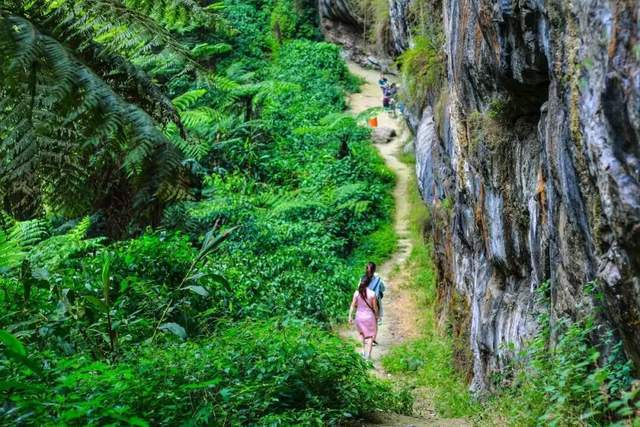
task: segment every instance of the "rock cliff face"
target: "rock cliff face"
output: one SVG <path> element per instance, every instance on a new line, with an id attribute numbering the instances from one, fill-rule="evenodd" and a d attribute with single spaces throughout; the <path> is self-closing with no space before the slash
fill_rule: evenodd
<path id="1" fill-rule="evenodd" d="M 406 46 L 409 34 L 406 19 L 397 13 L 404 13 L 410 0 L 390 0 L 390 19 L 386 26 L 385 37 L 375 42 L 364 38 L 364 34 L 367 29 L 366 25 L 372 23 L 366 21 L 361 14 L 359 4 L 362 0 L 318 0 L 318 7 L 320 18 L 320 27 L 326 39 L 343 46 L 344 52 L 349 59 L 364 66 L 373 67 L 386 71 L 393 71 L 394 66 L 391 57 L 400 53 Z M 394 19 L 394 10 L 398 19 Z"/>
<path id="2" fill-rule="evenodd" d="M 443 317 L 455 310 L 466 310 L 466 338 L 471 351 L 474 391 L 489 389 L 491 374 L 502 369 L 516 348 L 536 330 L 536 289 L 546 280 L 550 283 L 552 323 L 563 317 L 580 318 L 591 316 L 617 332 L 629 357 L 640 367 L 640 4 L 635 0 L 443 0 L 413 0 L 442 7 L 448 82 L 414 123 L 418 181 L 424 201 L 440 212 L 433 232 Z M 390 0 L 390 30 L 396 53 L 410 45 L 406 16 L 409 0 Z"/>
<path id="3" fill-rule="evenodd" d="M 640 366 L 640 97 L 639 4 L 634 1 L 620 1 L 450 0 L 443 3 L 448 75 L 445 110 L 435 123 L 430 107 L 425 110 L 417 134 L 417 171 L 423 197 L 427 203 L 451 203 L 451 214 L 439 241 L 443 280 L 440 286 L 451 286 L 467 298 L 471 311 L 470 342 L 473 355 L 473 389 L 486 390 L 491 373 L 501 368 L 510 355 L 510 342 L 518 345 L 535 330 L 535 289 L 547 279 L 551 286 L 551 321 L 567 316 L 574 318 L 597 314 L 598 299 L 585 291 L 585 284 L 594 281 L 603 294 L 607 317 L 599 319 L 616 327 L 629 357 Z"/>

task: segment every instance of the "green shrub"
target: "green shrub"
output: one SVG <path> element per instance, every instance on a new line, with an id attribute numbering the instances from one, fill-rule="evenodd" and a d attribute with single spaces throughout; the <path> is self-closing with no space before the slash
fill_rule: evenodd
<path id="1" fill-rule="evenodd" d="M 411 402 L 406 394 L 398 397 L 389 387 L 369 374 L 366 362 L 356 354 L 350 345 L 306 322 L 291 320 L 278 320 L 236 324 L 205 340 L 180 343 L 162 347 L 143 345 L 116 363 L 93 362 L 84 356 L 56 361 L 47 373 L 46 380 L 37 381 L 32 387 L 21 387 L 17 384 L 4 386 L 15 391 L 2 411 L 31 424 L 89 424 L 128 423 L 138 425 L 177 424 L 189 420 L 190 425 L 237 425 L 241 424 L 278 425 L 298 424 L 325 425 L 360 416 L 363 409 L 407 412 Z M 1 364 L 0 372 L 23 376 L 13 364 Z"/>
<path id="2" fill-rule="evenodd" d="M 185 129 L 172 122 L 162 129 L 181 154 L 181 172 L 170 178 L 187 188 L 138 224 L 117 224 L 121 241 L 85 238 L 100 227 L 77 233 L 48 232 L 53 229 L 45 219 L 36 223 L 47 231 L 26 249 L 0 232 L 0 250 L 13 250 L 8 269 L 0 271 L 2 326 L 20 338 L 46 369 L 42 380 L 0 355 L 0 375 L 9 379 L 2 389 L 0 407 L 9 420 L 35 424 L 214 424 L 321 425 L 360 415 L 366 409 L 406 410 L 407 399 L 371 377 L 353 349 L 325 331 L 329 325 L 344 318 L 356 277 L 367 259 L 382 260 L 396 245 L 391 223 L 393 175 L 371 145 L 368 131 L 345 113 L 345 94 L 359 85 L 349 73 L 337 46 L 294 38 L 315 38 L 311 2 L 304 0 L 229 0 L 221 11 L 216 3 L 209 8 L 220 12 L 234 28 L 169 26 L 203 66 L 218 73 L 212 83 L 181 56 L 152 49 L 134 60 L 152 79 L 162 96 L 170 97 Z M 113 210 L 135 213 L 139 207 L 113 197 L 101 202 L 100 218 L 111 220 Z M 235 229 L 215 251 L 199 256 L 209 230 Z M 283 36 L 276 47 L 272 40 L 276 22 Z"/>
<path id="3" fill-rule="evenodd" d="M 402 82 L 400 96 L 408 105 L 417 111 L 425 106 L 430 94 L 435 95 L 443 82 L 445 77 L 445 68 L 444 53 L 442 48 L 443 38 L 441 32 L 435 32 L 427 36 L 415 36 L 414 45 L 401 54 L 397 60 L 400 65 Z"/>

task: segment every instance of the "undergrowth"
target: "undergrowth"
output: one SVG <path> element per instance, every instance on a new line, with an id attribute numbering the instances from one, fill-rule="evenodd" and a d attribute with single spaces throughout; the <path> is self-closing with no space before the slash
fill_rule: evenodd
<path id="1" fill-rule="evenodd" d="M 402 84 L 400 94 L 401 98 L 411 107 L 418 111 L 425 106 L 430 93 L 435 93 L 443 82 L 445 69 L 444 56 L 441 44 L 442 43 L 441 34 L 437 33 L 429 36 L 416 36 L 413 45 L 399 56 L 398 61 L 400 65 Z"/>
<path id="2" fill-rule="evenodd" d="M 150 163 L 125 178 L 120 156 L 108 146 L 83 145 L 78 167 L 95 180 L 87 191 L 72 191 L 74 197 L 86 201 L 70 211 L 50 197 L 38 198 L 43 213 L 27 222 L 0 211 L 0 425 L 334 425 L 356 418 L 371 410 L 408 412 L 411 397 L 374 378 L 356 352 L 331 332 L 331 326 L 343 318 L 365 261 L 383 261 L 397 246 L 392 224 L 394 177 L 370 143 L 370 132 L 346 111 L 345 94 L 358 88 L 358 80 L 349 73 L 337 46 L 318 42 L 313 2 L 286 0 L 231 0 L 205 8 L 220 15 L 219 25 L 197 25 L 183 9 L 177 23 L 152 14 L 179 51 L 187 49 L 204 56 L 197 66 L 217 74 L 215 84 L 158 46 L 116 52 L 129 55 L 121 61 L 140 77 L 148 78 L 177 116 L 170 122 L 151 122 L 146 130 L 163 137 L 172 149 L 175 174 L 163 175 Z M 153 172 L 185 190 L 181 197 L 150 204 L 124 196 L 129 185 L 152 191 Z M 53 2 L 70 8 L 68 21 L 83 29 L 84 1 Z M 74 115 L 61 117 L 68 129 L 76 125 L 74 117 L 100 120 L 89 107 Z M 149 2 L 126 1 L 121 6 L 137 18 L 148 16 L 136 8 Z M 175 5 L 198 6 L 192 2 L 161 2 L 169 18 Z M 133 133 L 109 135 L 119 148 Z M 2 186 L 0 198 L 17 212 Z M 90 19 L 86 30 L 100 29 L 101 22 Z M 58 190 L 45 178 L 46 192 Z M 103 43 L 104 37 L 91 39 L 91 45 Z"/>

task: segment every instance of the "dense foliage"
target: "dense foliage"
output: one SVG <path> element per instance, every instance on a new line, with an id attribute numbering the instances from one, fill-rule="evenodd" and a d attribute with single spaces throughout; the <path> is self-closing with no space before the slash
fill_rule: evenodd
<path id="1" fill-rule="evenodd" d="M 640 425 L 640 384 L 633 377 L 633 366 L 626 358 L 620 343 L 612 331 L 600 326 L 591 317 L 576 321 L 565 318 L 557 319 L 552 329 L 549 312 L 550 300 L 550 285 L 544 282 L 537 290 L 540 305 L 544 307 L 538 318 L 539 331 L 514 358 L 510 371 L 494 378 L 498 392 L 491 398 L 478 418 L 484 422 L 495 418 L 498 413 L 510 425 L 549 425 L 558 426 L 581 425 L 595 426 L 606 425 Z M 595 283 L 587 283 L 586 291 L 601 299 Z M 596 336 L 602 337 L 600 347 L 593 344 Z M 552 331 L 556 336 L 552 339 Z"/>
<path id="2" fill-rule="evenodd" d="M 396 244 L 389 224 L 393 178 L 370 145 L 368 132 L 344 112 L 346 92 L 358 88 L 335 47 L 319 42 L 308 4 L 291 0 L 207 2 L 126 0 L 121 2 L 74 0 L 6 1 L 0 9 L 0 141 L 0 197 L 4 211 L 0 216 L 0 421 L 6 424 L 254 424 L 275 425 L 336 423 L 375 408 L 404 411 L 410 402 L 367 373 L 367 365 L 328 329 L 343 314 L 362 260 L 383 258 Z"/>

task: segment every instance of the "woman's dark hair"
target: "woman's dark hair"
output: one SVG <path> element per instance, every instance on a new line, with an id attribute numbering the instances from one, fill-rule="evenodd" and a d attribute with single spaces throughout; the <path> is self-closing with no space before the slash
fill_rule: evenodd
<path id="1" fill-rule="evenodd" d="M 367 293 L 368 285 L 369 281 L 367 281 L 366 277 L 363 277 L 360 282 L 358 289 L 358 293 L 366 302 L 367 298 Z"/>
<path id="2" fill-rule="evenodd" d="M 362 297 L 362 298 L 366 299 L 366 290 L 374 276 L 376 268 L 376 264 L 372 262 L 369 262 L 366 267 L 365 275 L 361 279 L 360 284 L 358 289 L 359 293 Z"/>
<path id="3" fill-rule="evenodd" d="M 368 262 L 368 263 L 366 267 L 365 277 L 366 275 L 369 279 L 369 283 L 373 277 L 376 270 L 376 264 L 372 262 Z"/>

